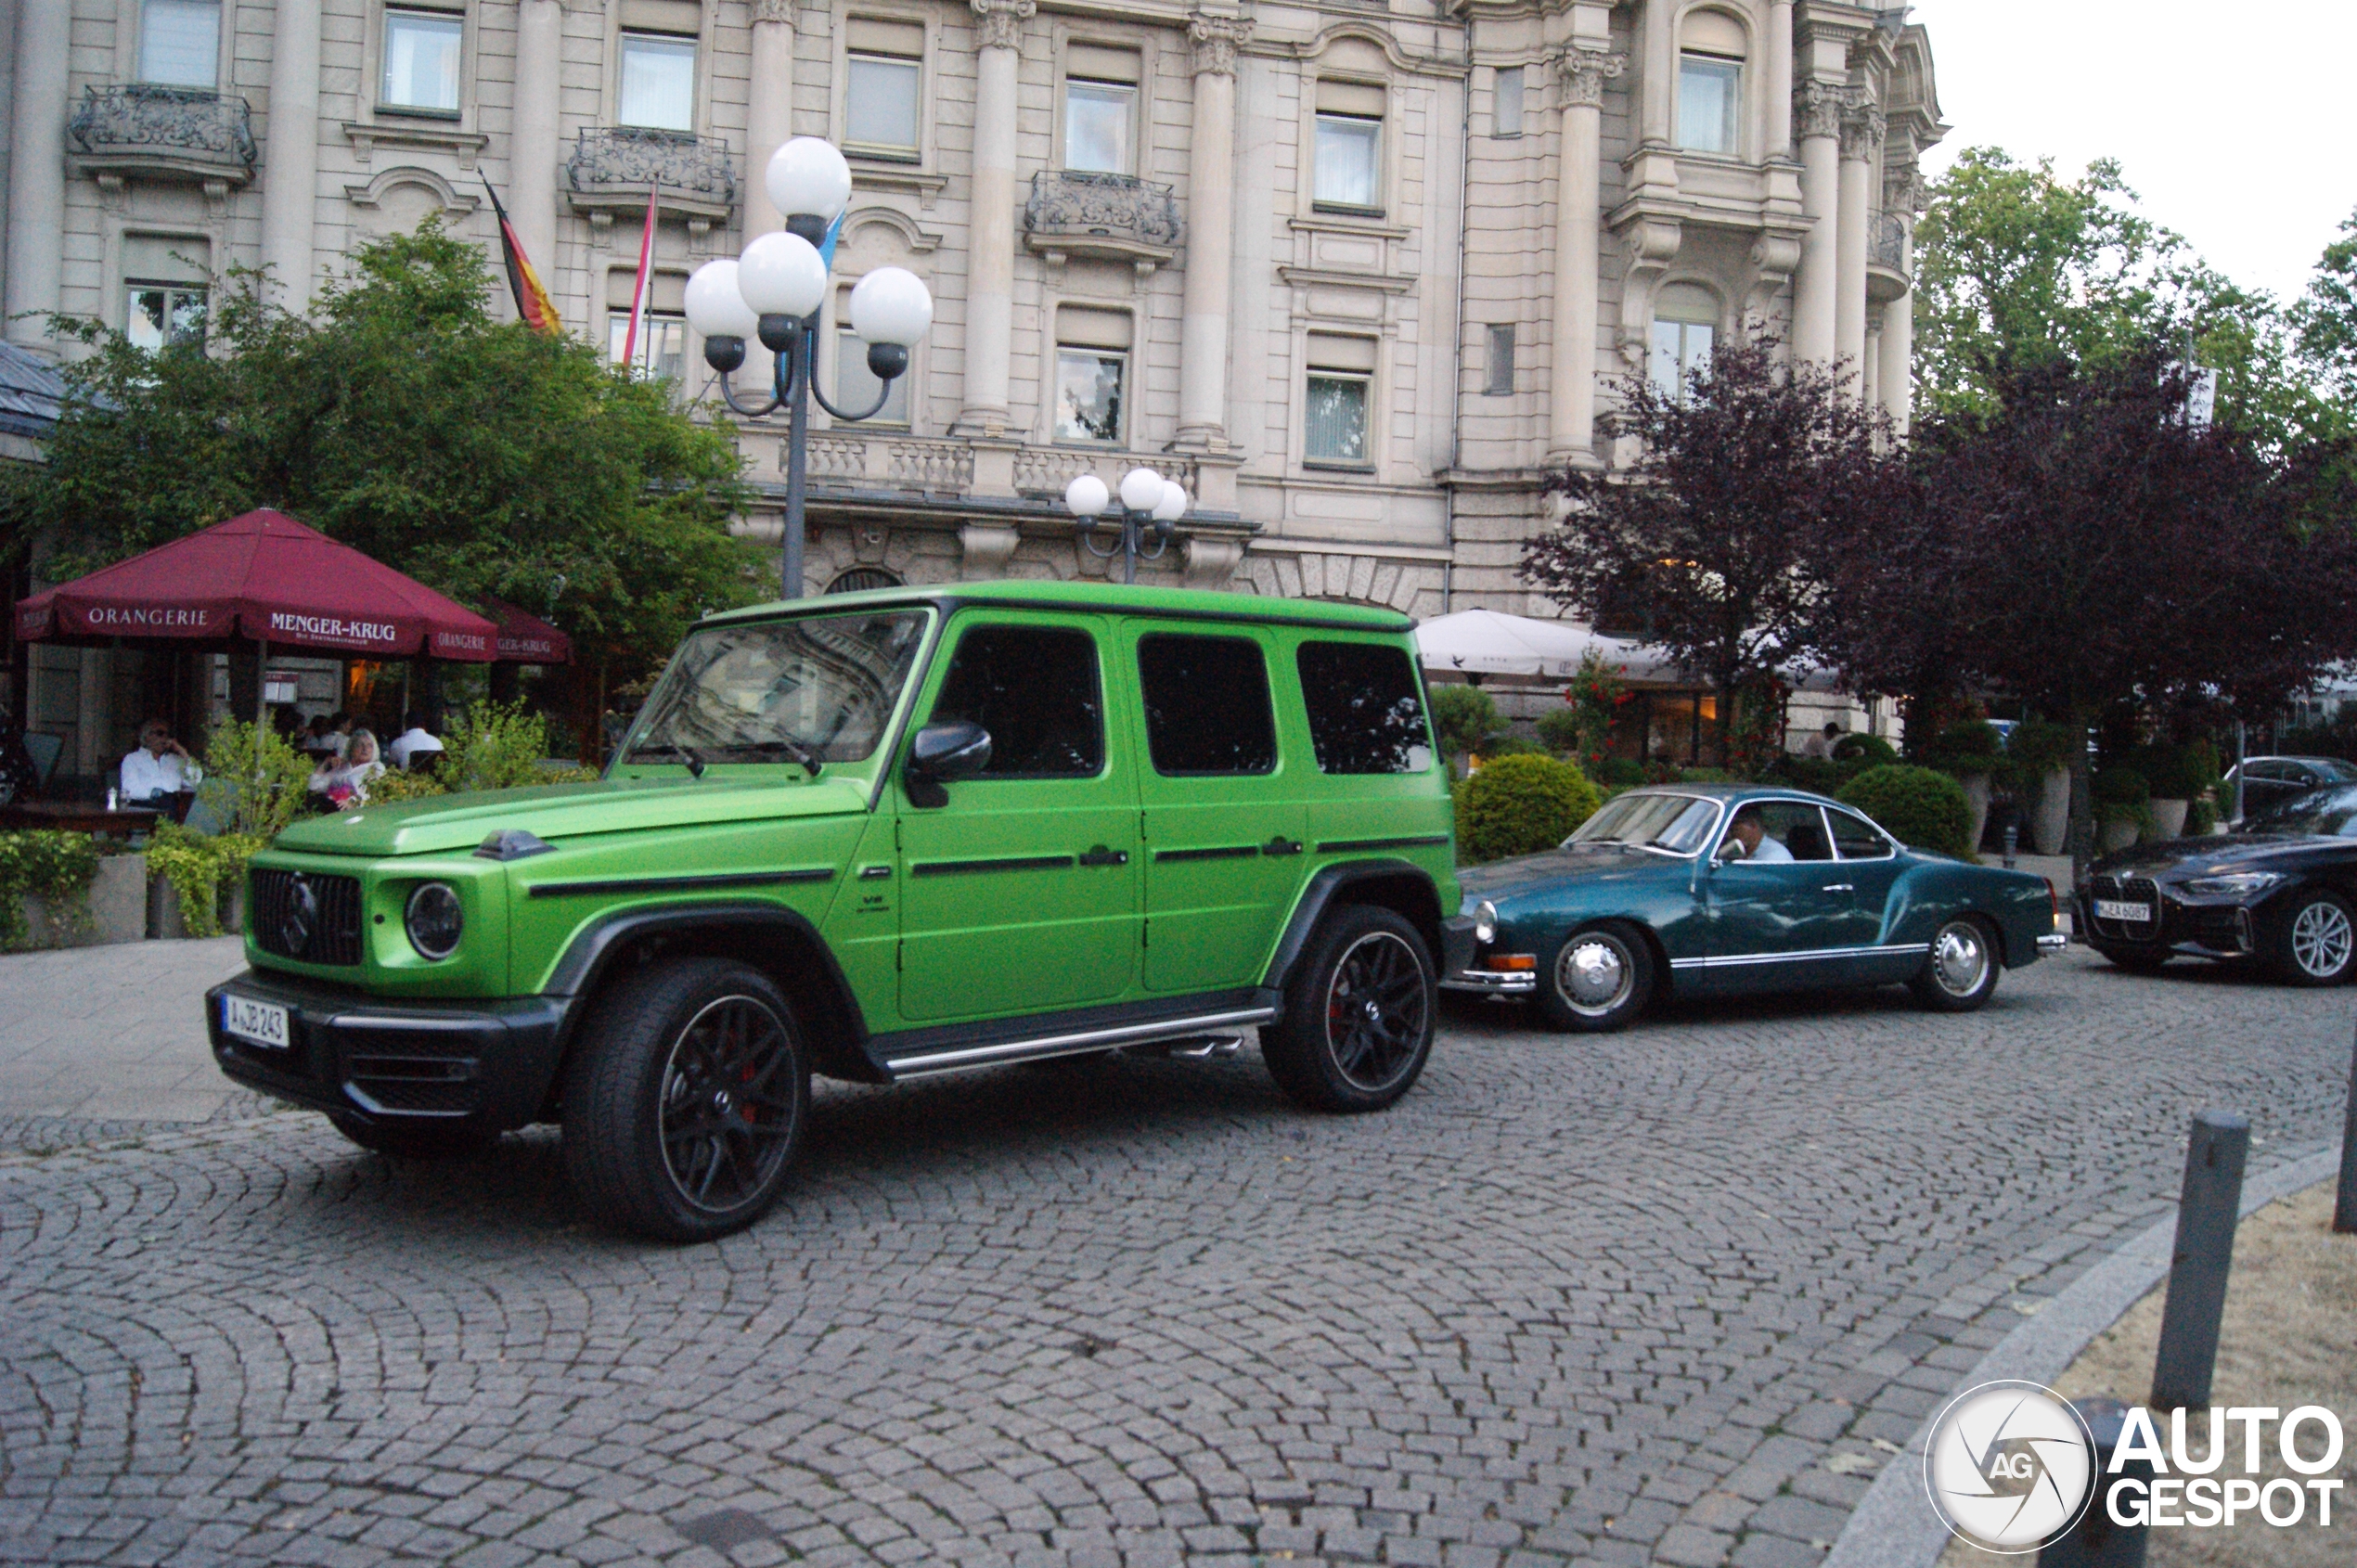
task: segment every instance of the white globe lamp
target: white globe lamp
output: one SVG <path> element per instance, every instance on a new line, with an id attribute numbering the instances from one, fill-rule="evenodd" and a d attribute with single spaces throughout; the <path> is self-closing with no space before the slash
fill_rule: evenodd
<path id="1" fill-rule="evenodd" d="M 846 208 L 852 190 L 852 174 L 843 154 L 824 138 L 795 137 L 782 144 L 770 159 L 765 176 L 765 186 L 778 212 L 788 218 L 805 215 L 818 219 L 822 229 Z"/>
<path id="2" fill-rule="evenodd" d="M 1124 507 L 1132 511 L 1151 513 L 1164 497 L 1164 480 L 1155 470 L 1140 467 L 1130 470 L 1121 481 L 1119 492 Z"/>
<path id="3" fill-rule="evenodd" d="M 685 289 L 685 312 L 691 327 L 702 337 L 752 339 L 758 331 L 758 316 L 745 302 L 739 286 L 739 263 L 732 259 L 718 259 L 704 263 L 690 276 Z"/>
<path id="4" fill-rule="evenodd" d="M 934 302 L 924 283 L 908 269 L 887 266 L 869 272 L 853 288 L 849 304 L 850 323 L 855 333 L 865 342 L 910 347 L 921 341 L 933 322 Z"/>
<path id="5" fill-rule="evenodd" d="M 1152 509 L 1152 514 L 1158 522 L 1174 522 L 1184 515 L 1189 498 L 1184 487 L 1175 482 L 1165 481 L 1165 494 Z"/>
<path id="6" fill-rule="evenodd" d="M 744 249 L 737 269 L 737 281 L 745 304 L 758 316 L 779 315 L 800 320 L 815 312 L 824 299 L 828 272 L 815 247 L 799 236 L 777 231 L 757 238 Z"/>

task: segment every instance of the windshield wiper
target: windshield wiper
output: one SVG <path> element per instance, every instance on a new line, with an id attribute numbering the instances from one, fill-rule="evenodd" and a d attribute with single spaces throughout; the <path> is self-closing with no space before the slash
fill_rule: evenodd
<path id="1" fill-rule="evenodd" d="M 634 762 L 642 758 L 652 758 L 669 755 L 682 758 L 692 776 L 699 779 L 702 777 L 708 765 L 701 754 L 690 747 L 669 744 L 635 747 L 625 758 L 625 762 Z"/>
<path id="2" fill-rule="evenodd" d="M 728 751 L 756 753 L 776 753 L 804 767 L 811 778 L 818 778 L 823 763 L 816 752 L 797 740 L 790 739 L 778 739 L 729 747 Z"/>

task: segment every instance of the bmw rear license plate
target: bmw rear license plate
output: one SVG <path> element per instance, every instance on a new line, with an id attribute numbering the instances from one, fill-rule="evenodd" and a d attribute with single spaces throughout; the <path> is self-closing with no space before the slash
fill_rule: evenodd
<path id="1" fill-rule="evenodd" d="M 286 1007 L 230 994 L 223 996 L 223 1032 L 253 1045 L 277 1049 L 289 1048 L 290 1042 L 289 1012 Z"/>
<path id="2" fill-rule="evenodd" d="M 2135 923 L 2149 923 L 2153 918 L 2153 907 L 2149 903 L 2097 899 L 2093 906 L 2096 918 L 2121 922 Z"/>

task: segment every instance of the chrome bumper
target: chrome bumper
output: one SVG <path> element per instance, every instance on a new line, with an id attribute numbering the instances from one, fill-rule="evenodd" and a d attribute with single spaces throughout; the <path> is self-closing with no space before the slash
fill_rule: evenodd
<path id="1" fill-rule="evenodd" d="M 1439 983 L 1443 989 L 1494 996 L 1533 995 L 1538 987 L 1538 976 L 1532 971 L 1496 971 L 1475 970 L 1462 970 L 1450 974 Z"/>
<path id="2" fill-rule="evenodd" d="M 2066 951 L 2069 944 L 2068 934 L 2062 932 L 2041 933 L 2035 938 L 2037 950 L 2041 955 L 2056 954 Z"/>

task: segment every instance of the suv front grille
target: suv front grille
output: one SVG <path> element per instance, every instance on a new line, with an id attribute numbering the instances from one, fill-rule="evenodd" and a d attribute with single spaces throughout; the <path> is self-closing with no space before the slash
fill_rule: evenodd
<path id="1" fill-rule="evenodd" d="M 362 918 L 359 880 L 353 877 L 257 868 L 251 872 L 249 929 L 263 950 L 288 958 L 326 965 L 357 965 L 361 960 Z"/>
<path id="2" fill-rule="evenodd" d="M 2103 875 L 2093 879 L 2092 894 L 2093 900 L 2144 903 L 2153 911 L 2151 919 L 2144 921 L 2125 921 L 2092 916 L 2093 901 L 2090 905 L 2092 921 L 2098 934 L 2133 941 L 2149 942 L 2159 939 L 2164 915 L 2160 893 L 2155 882 L 2148 878 Z"/>

